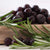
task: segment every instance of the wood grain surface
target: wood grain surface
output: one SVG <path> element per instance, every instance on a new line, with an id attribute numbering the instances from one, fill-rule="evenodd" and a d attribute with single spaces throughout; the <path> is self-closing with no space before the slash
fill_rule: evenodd
<path id="1" fill-rule="evenodd" d="M 15 34 L 11 29 L 6 27 L 7 26 L 0 26 L 0 44 L 4 44 L 4 42 L 5 38 L 9 37 L 13 39 L 13 35 L 15 35 Z M 39 25 L 37 24 L 36 26 L 42 30 L 48 33 L 42 26 L 41 24 Z M 43 24 L 49 29 L 50 29 L 50 24 Z M 39 33 L 40 33 L 36 28 L 32 25 L 33 28 Z M 18 31 L 20 36 L 22 36 L 20 33 L 18 27 L 17 30 Z"/>

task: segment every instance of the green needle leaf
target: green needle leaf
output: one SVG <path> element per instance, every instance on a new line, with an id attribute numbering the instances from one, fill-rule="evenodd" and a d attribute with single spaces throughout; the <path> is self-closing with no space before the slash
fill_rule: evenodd
<path id="1" fill-rule="evenodd" d="M 49 32 L 48 34 L 50 35 L 50 31 L 46 26 L 42 25 L 43 28 Z"/>
<path id="2" fill-rule="evenodd" d="M 21 26 L 17 25 L 16 26 L 16 27 L 21 29 L 24 30 L 25 30 L 25 28 Z"/>
<path id="3" fill-rule="evenodd" d="M 32 35 L 28 34 L 28 31 L 26 34 L 24 31 L 20 30 L 21 34 L 25 35 L 24 36 L 32 38 Z"/>
<path id="4" fill-rule="evenodd" d="M 22 45 L 27 45 L 22 42 L 23 41 L 18 40 L 14 35 L 13 37 L 18 43 Z"/>
<path id="5" fill-rule="evenodd" d="M 1 19 L 7 16 L 13 12 L 13 10 L 8 13 L 0 17 L 0 20 L 3 20 Z"/>
<path id="6" fill-rule="evenodd" d="M 46 26 L 42 25 L 44 29 L 45 28 L 49 33 L 50 31 Z"/>
<path id="7" fill-rule="evenodd" d="M 14 31 L 12 32 L 15 32 L 16 36 L 20 36 L 19 35 L 16 29 L 14 28 L 10 28 Z"/>
<path id="8" fill-rule="evenodd" d="M 48 37 L 50 36 L 46 34 L 48 33 L 46 33 L 41 30 L 35 25 L 34 25 L 39 31 L 47 37 Z"/>
<path id="9" fill-rule="evenodd" d="M 13 15 L 12 13 L 9 17 L 2 21 L 4 22 L 11 18 Z"/>

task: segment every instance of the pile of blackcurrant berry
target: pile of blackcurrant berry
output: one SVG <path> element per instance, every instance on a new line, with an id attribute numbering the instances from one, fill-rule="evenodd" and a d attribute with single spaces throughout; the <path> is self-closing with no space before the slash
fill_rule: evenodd
<path id="1" fill-rule="evenodd" d="M 11 19 L 13 20 L 18 18 L 22 18 L 22 19 L 18 21 L 14 21 L 14 23 L 22 21 L 27 20 L 27 17 L 31 22 L 32 20 L 32 24 L 46 24 L 44 23 L 48 24 L 46 23 L 50 24 L 50 17 L 49 13 L 47 9 L 40 9 L 38 5 L 34 5 L 32 8 L 29 4 L 27 4 L 23 7 L 20 7 L 16 10 L 18 11 L 13 11 L 12 15 L 13 13 L 14 15 Z"/>
<path id="2" fill-rule="evenodd" d="M 29 38 L 23 39 L 22 37 L 17 38 L 24 43 L 28 45 L 32 45 L 32 43 L 36 40 Z M 4 44 L 7 46 L 12 45 L 12 44 L 17 43 L 17 44 L 19 43 L 15 40 L 10 39 L 12 38 L 7 38 L 4 40 Z"/>

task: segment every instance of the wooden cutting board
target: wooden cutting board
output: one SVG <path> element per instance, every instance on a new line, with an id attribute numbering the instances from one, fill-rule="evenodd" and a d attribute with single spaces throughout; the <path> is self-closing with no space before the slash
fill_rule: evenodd
<path id="1" fill-rule="evenodd" d="M 4 44 L 4 42 L 5 38 L 9 37 L 13 39 L 13 35 L 15 35 L 15 34 L 11 29 L 6 27 L 7 26 L 0 26 L 0 44 Z M 46 30 L 45 31 L 41 24 L 39 25 L 37 24 L 36 26 L 42 30 L 48 33 Z M 43 24 L 49 29 L 50 29 L 50 24 Z M 39 34 L 39 31 L 32 25 L 32 26 Z M 19 31 L 19 29 L 17 28 L 18 33 Z M 20 33 L 18 34 L 22 36 Z"/>

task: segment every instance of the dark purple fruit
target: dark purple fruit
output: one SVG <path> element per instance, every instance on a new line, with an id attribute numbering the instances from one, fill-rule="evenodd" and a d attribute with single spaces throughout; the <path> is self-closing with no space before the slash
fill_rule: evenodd
<path id="1" fill-rule="evenodd" d="M 17 38 L 21 41 L 25 40 L 21 37 Z"/>
<path id="2" fill-rule="evenodd" d="M 12 40 L 11 38 L 7 38 L 4 40 L 4 44 L 7 46 L 11 45 L 12 43 L 11 44 Z"/>
<path id="3" fill-rule="evenodd" d="M 13 17 L 12 20 L 22 18 L 18 15 L 17 15 Z M 17 21 L 15 21 L 12 23 L 20 22 L 23 20 L 21 19 Z"/>
<path id="4" fill-rule="evenodd" d="M 19 11 L 15 14 L 21 16 L 23 19 L 24 17 L 24 15 L 22 11 Z"/>
<path id="5" fill-rule="evenodd" d="M 32 15 L 36 17 L 37 13 L 33 11 L 32 14 Z"/>
<path id="6" fill-rule="evenodd" d="M 18 15 L 17 15 L 13 17 L 12 20 L 19 18 L 22 18 Z"/>
<path id="7" fill-rule="evenodd" d="M 30 20 L 33 25 L 35 22 L 35 17 L 33 16 L 27 17 L 29 18 L 29 22 Z"/>
<path id="8" fill-rule="evenodd" d="M 31 15 L 32 11 L 31 8 L 26 8 L 24 11 L 26 17 L 32 16 Z"/>
<path id="9" fill-rule="evenodd" d="M 16 10 L 19 11 L 24 11 L 24 8 L 20 7 Z"/>
<path id="10" fill-rule="evenodd" d="M 48 10 L 46 9 L 42 9 L 41 11 L 41 15 L 42 14 L 47 17 L 48 17 Z"/>
<path id="11" fill-rule="evenodd" d="M 23 20 L 27 20 L 28 14 L 24 12 L 23 13 L 24 17 Z"/>
<path id="12" fill-rule="evenodd" d="M 32 11 L 31 8 L 26 8 L 24 11 L 24 12 L 29 13 L 33 12 Z"/>
<path id="13" fill-rule="evenodd" d="M 31 8 L 29 4 L 27 4 L 23 7 L 26 9 L 27 8 Z"/>
<path id="14" fill-rule="evenodd" d="M 28 45 L 32 45 L 32 42 L 33 44 L 35 40 L 34 39 L 30 39 L 26 38 L 28 39 L 23 40 L 24 43 Z"/>
<path id="15" fill-rule="evenodd" d="M 33 11 L 37 12 L 38 15 L 40 13 L 40 9 L 38 5 L 34 5 L 32 9 Z"/>
<path id="16" fill-rule="evenodd" d="M 47 17 L 47 23 L 50 24 L 50 17 Z"/>
<path id="17" fill-rule="evenodd" d="M 44 15 L 40 14 L 38 14 L 37 17 L 36 17 L 39 24 L 43 24 L 46 20 L 46 17 Z"/>
<path id="18" fill-rule="evenodd" d="M 14 43 L 18 43 L 17 42 L 16 40 L 12 40 L 12 44 Z"/>

